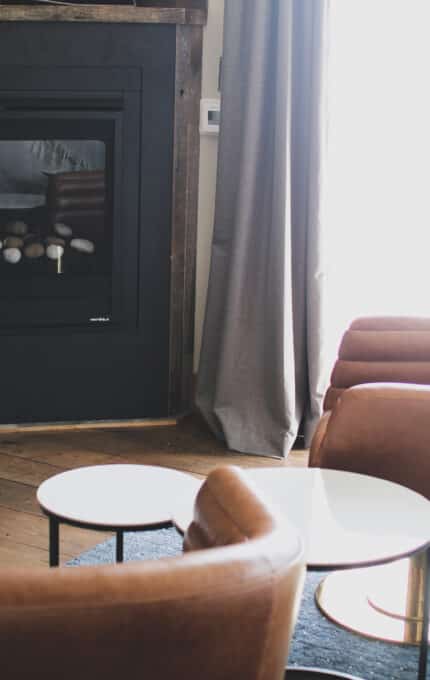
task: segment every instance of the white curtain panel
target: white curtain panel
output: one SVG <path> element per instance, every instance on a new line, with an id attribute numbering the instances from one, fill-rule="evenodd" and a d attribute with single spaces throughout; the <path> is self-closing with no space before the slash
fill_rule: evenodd
<path id="1" fill-rule="evenodd" d="M 197 390 L 197 404 L 214 431 L 234 450 L 270 456 L 286 456 L 295 440 L 302 419 L 309 434 L 319 415 L 325 383 L 321 370 L 321 302 L 323 278 L 320 261 L 321 179 L 324 175 L 322 165 L 325 132 L 323 92 L 326 63 L 326 32 L 328 4 L 325 0 L 226 0 L 225 13 L 221 119 L 216 206 L 210 278 Z"/>

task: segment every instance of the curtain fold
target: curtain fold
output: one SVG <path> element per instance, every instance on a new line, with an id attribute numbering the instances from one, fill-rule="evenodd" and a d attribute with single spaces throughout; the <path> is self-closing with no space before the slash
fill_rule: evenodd
<path id="1" fill-rule="evenodd" d="M 310 428 L 319 412 L 322 395 L 320 349 L 320 313 L 322 274 L 320 260 L 320 199 L 322 150 L 324 139 L 323 73 L 325 66 L 326 0 L 226 0 L 224 34 L 221 127 L 219 145 L 217 190 L 210 276 L 196 397 L 197 405 L 212 428 L 234 450 L 272 456 L 285 456 L 295 441 L 300 423 L 304 417 Z"/>

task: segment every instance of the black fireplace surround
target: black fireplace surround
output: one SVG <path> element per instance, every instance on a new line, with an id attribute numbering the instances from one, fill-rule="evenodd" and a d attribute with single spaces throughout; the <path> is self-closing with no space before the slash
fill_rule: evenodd
<path id="1" fill-rule="evenodd" d="M 0 267 L 0 339 L 2 390 L 0 423 L 157 418 L 172 416 L 168 406 L 170 270 L 175 78 L 175 26 L 51 23 L 0 23 L 0 238 L 3 243 Z M 7 156 L 11 151 L 15 160 L 23 152 L 23 178 L 19 187 L 1 183 L 2 169 L 7 175 Z M 85 158 L 86 146 L 97 151 L 94 165 Z M 35 184 L 25 183 L 26 171 L 38 176 Z M 55 151 L 54 166 L 48 164 L 46 149 Z M 10 254 L 4 257 L 10 243 L 20 254 Z M 76 239 L 85 244 L 78 249 Z"/>

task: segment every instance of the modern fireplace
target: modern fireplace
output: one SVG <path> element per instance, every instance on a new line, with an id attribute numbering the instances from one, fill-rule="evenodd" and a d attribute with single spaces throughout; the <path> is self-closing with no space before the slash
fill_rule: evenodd
<path id="1" fill-rule="evenodd" d="M 197 111 L 198 87 L 187 102 L 187 85 L 196 63 L 182 63 L 184 81 L 178 89 L 178 27 L 174 25 L 140 25 L 0 23 L 0 352 L 3 358 L 2 381 L 4 398 L 0 412 L 0 423 L 161 418 L 179 415 L 189 404 L 182 387 L 191 380 L 185 373 L 184 351 L 187 340 L 183 335 L 184 314 L 192 316 L 191 285 L 185 264 L 188 249 L 193 247 L 194 204 L 180 190 L 195 181 L 196 165 L 189 165 L 188 153 L 178 152 L 178 144 L 188 148 L 191 122 L 194 140 L 196 117 L 184 121 L 184 105 Z M 180 279 L 188 278 L 186 300 Z M 198 81 L 198 69 L 191 78 Z M 180 139 L 181 125 L 186 139 Z"/>

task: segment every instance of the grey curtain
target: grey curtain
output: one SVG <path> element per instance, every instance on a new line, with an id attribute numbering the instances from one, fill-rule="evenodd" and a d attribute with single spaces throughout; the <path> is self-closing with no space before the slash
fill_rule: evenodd
<path id="1" fill-rule="evenodd" d="M 320 319 L 323 274 L 320 268 L 320 204 L 324 132 L 324 105 L 323 101 L 326 48 L 326 0 L 226 0 L 224 32 L 221 127 L 219 145 L 217 191 L 210 277 L 197 388 L 197 405 L 212 428 L 234 450 L 271 456 L 286 456 L 296 438 L 300 422 L 304 420 L 309 434 L 319 414 L 324 386 L 321 374 Z"/>

